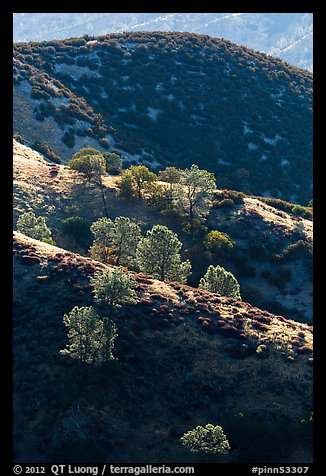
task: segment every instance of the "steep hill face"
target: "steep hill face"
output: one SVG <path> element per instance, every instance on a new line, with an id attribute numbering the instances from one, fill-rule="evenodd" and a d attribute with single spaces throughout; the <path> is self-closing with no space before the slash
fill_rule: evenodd
<path id="1" fill-rule="evenodd" d="M 214 37 L 225 38 L 237 43 L 281 58 L 299 67 L 313 70 L 312 47 L 313 13 L 187 13 L 58 13 L 15 13 L 14 18 L 14 41 L 39 41 L 57 39 L 88 34 L 99 35 L 113 32 L 132 31 L 182 31 L 209 35 Z"/>
<path id="2" fill-rule="evenodd" d="M 158 167 L 171 163 L 183 167 L 194 163 L 216 173 L 219 186 L 257 194 L 284 198 L 306 204 L 312 195 L 312 74 L 279 60 L 223 40 L 194 34 L 145 32 L 116 34 L 93 38 L 83 38 L 14 45 L 14 130 L 31 143 L 42 140 L 65 161 L 78 149 L 87 144 L 101 148 L 120 150 L 126 159 L 135 163 L 143 162 Z"/>
<path id="3" fill-rule="evenodd" d="M 114 353 L 119 360 L 106 368 L 87 371 L 77 362 L 58 354 L 68 341 L 61 317 L 75 306 L 94 305 L 89 278 L 96 270 L 105 268 L 104 264 L 15 233 L 14 238 L 14 375 L 16 460 L 27 462 L 107 462 L 116 463 L 139 462 L 191 462 L 191 458 L 182 451 L 179 440 L 184 432 L 200 424 L 213 423 L 222 425 L 229 439 L 237 461 L 265 461 L 290 462 L 311 460 L 311 435 L 308 421 L 311 410 L 312 328 L 256 308 L 246 303 L 175 283 L 163 283 L 142 274 L 134 274 L 137 284 L 137 304 L 123 308 L 114 318 L 119 332 Z M 103 317 L 107 309 L 97 305 L 97 310 Z"/>
<path id="4" fill-rule="evenodd" d="M 233 273 L 239 281 L 243 299 L 257 306 L 299 321 L 312 321 L 312 259 L 313 223 L 311 219 L 298 217 L 285 211 L 277 209 L 257 198 L 244 196 L 231 206 L 222 206 L 224 194 L 223 190 L 217 190 L 215 204 L 209 216 L 207 224 L 210 229 L 217 229 L 228 234 L 230 238 L 235 244 L 234 250 L 227 255 L 221 254 L 214 264 L 220 264 Z M 57 244 L 67 249 L 86 254 L 88 249 L 78 247 L 71 237 L 65 236 L 60 232 L 61 220 L 73 215 L 81 216 L 90 223 L 103 216 L 102 198 L 99 191 L 94 184 L 84 183 L 79 176 L 62 165 L 55 165 L 30 148 L 14 141 L 14 226 L 18 216 L 24 211 L 30 210 L 45 217 Z M 201 243 L 197 244 L 197 250 L 189 236 L 184 233 L 174 216 L 164 215 L 142 200 L 126 200 L 120 197 L 118 191 L 118 177 L 104 176 L 103 180 L 109 216 L 113 219 L 119 216 L 127 216 L 138 222 L 144 232 L 155 224 L 160 223 L 172 229 L 184 244 L 183 255 L 191 260 L 193 268 L 191 283 L 197 287 L 199 278 L 203 276 L 212 259 L 207 260 Z"/>

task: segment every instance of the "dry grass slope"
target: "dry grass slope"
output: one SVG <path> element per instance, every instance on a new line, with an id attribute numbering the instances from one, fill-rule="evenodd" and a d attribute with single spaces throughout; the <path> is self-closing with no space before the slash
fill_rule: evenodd
<path id="1" fill-rule="evenodd" d="M 292 276 L 285 289 L 280 289 L 272 282 L 273 274 L 277 277 L 278 269 L 275 263 L 271 264 L 270 258 L 274 252 L 281 253 L 289 245 L 302 238 L 312 244 L 312 221 L 294 216 L 270 206 L 257 199 L 245 197 L 244 202 L 231 208 L 220 207 L 212 210 L 207 224 L 213 229 L 224 231 L 236 242 L 236 250 L 241 251 L 249 266 L 255 267 L 255 276 L 242 274 L 244 266 L 230 261 L 221 264 L 231 271 L 238 278 L 242 290 L 253 290 L 257 295 L 252 302 L 259 307 L 264 307 L 263 301 L 272 296 L 289 309 L 286 315 L 291 318 L 296 318 L 294 310 L 300 311 L 303 318 L 308 321 L 312 321 L 312 285 L 310 275 L 301 259 L 280 263 L 279 268 L 285 267 Z M 53 231 L 54 239 L 60 246 L 80 252 L 86 252 L 75 246 L 59 232 L 61 220 L 73 215 L 78 215 L 91 222 L 103 216 L 103 211 L 100 192 L 94 184 L 85 183 L 77 172 L 70 171 L 63 165 L 57 166 L 46 160 L 38 153 L 14 140 L 14 221 L 23 211 L 32 210 L 37 214 L 46 217 L 49 226 Z M 109 215 L 113 220 L 116 216 L 127 216 L 136 221 L 146 230 L 157 223 L 164 224 L 178 234 L 186 249 L 194 245 L 173 217 L 161 214 L 143 201 L 120 199 L 117 189 L 118 177 L 105 176 L 103 180 Z M 257 253 L 250 248 L 257 243 L 259 247 L 267 247 L 267 257 L 257 260 Z M 262 274 L 267 269 L 272 271 L 270 279 L 266 279 Z M 206 268 L 200 270 L 201 276 L 205 273 Z M 273 312 L 283 313 L 281 309 Z"/>

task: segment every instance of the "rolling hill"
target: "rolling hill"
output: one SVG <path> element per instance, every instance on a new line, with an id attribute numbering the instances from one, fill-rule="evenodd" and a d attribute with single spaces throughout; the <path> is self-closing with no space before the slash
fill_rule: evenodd
<path id="1" fill-rule="evenodd" d="M 14 305 L 13 328 L 14 360 L 14 461 L 18 463 L 172 463 L 221 462 L 219 456 L 190 453 L 179 441 L 184 433 L 200 425 L 221 425 L 232 449 L 225 457 L 227 463 L 308 463 L 312 461 L 312 369 L 313 359 L 312 290 L 313 268 L 312 147 L 312 73 L 230 41 L 192 33 L 152 31 L 132 32 L 14 44 L 13 228 L 41 239 L 43 230 L 23 228 L 20 222 L 34 217 L 19 217 L 28 210 L 45 220 L 54 240 L 39 241 L 14 230 Z M 190 260 L 192 268 L 186 284 L 175 281 L 161 281 L 141 272 L 140 244 L 121 272 L 134 275 L 136 301 L 115 310 L 94 300 L 93 273 L 113 267 L 117 250 L 104 236 L 106 257 L 89 249 L 93 242 L 90 225 L 101 217 L 127 217 L 139 226 L 139 239 L 157 223 L 166 226 L 179 237 L 181 260 Z M 93 306 L 100 319 L 110 315 L 118 329 L 112 360 L 96 367 L 59 352 L 69 343 L 63 317 L 76 306 Z M 153 181 L 140 194 L 124 193 L 120 178 L 133 180 L 130 165 L 143 164 L 156 173 L 171 164 L 181 169 L 197 164 L 190 172 L 195 175 L 199 203 L 207 206 L 207 214 L 191 231 L 173 199 L 188 190 L 183 180 L 188 172 L 173 170 L 182 177 L 165 189 L 169 177 L 149 175 Z M 240 286 L 241 301 L 197 288 L 209 265 L 220 265 L 233 274 Z M 98 150 L 83 151 L 85 163 L 101 165 L 100 177 L 88 176 L 66 166 L 72 154 L 87 146 Z M 107 173 L 98 152 L 115 151 L 121 155 L 122 164 Z M 157 17 L 139 17 L 128 18 L 135 28 L 139 22 L 154 27 Z M 251 17 L 231 15 L 235 31 Z M 91 344 L 98 355 L 103 334 L 99 329 Z M 276 45 L 289 51 L 297 40 L 295 36 Z M 101 14 L 88 14 L 89 25 L 101 24 Z M 197 176 L 211 181 L 209 194 L 205 195 L 204 186 Z M 80 17 L 71 22 L 71 29 L 82 25 Z M 176 13 L 164 26 L 180 21 Z M 227 21 L 216 14 L 216 25 Z"/>
<path id="2" fill-rule="evenodd" d="M 222 425 L 230 441 L 236 462 L 311 462 L 311 430 L 310 426 L 312 359 L 312 328 L 306 324 L 297 323 L 238 301 L 176 283 L 163 283 L 143 274 L 135 274 L 138 304 L 122 308 L 115 318 L 119 333 L 114 354 L 119 359 L 104 368 L 86 370 L 81 364 L 58 353 L 68 341 L 61 317 L 75 306 L 92 305 L 92 290 L 88 280 L 95 270 L 104 269 L 104 264 L 15 233 L 14 238 L 14 365 L 15 461 L 39 463 L 45 462 L 76 463 L 86 462 L 143 463 L 147 461 L 163 463 L 201 461 L 183 451 L 179 440 L 184 432 L 200 424 L 212 423 Z M 105 308 L 98 307 L 98 312 L 105 313 Z"/>
<path id="3" fill-rule="evenodd" d="M 312 49 L 313 17 L 312 13 L 67 13 L 63 14 L 49 13 L 15 13 L 14 18 L 14 41 L 40 41 L 56 39 L 63 39 L 71 36 L 96 35 L 128 31 L 177 31 L 190 32 L 225 38 L 238 44 L 279 57 L 292 64 L 312 71 L 313 66 Z"/>
<path id="4" fill-rule="evenodd" d="M 14 131 L 19 134 L 31 145 L 38 141 L 43 141 L 66 162 L 73 152 L 87 144 L 108 150 L 117 149 L 126 158 L 126 164 L 137 163 L 151 164 L 154 169 L 170 164 L 186 167 L 194 163 L 215 173 L 220 187 L 237 189 L 248 193 L 281 198 L 306 205 L 312 196 L 312 74 L 276 59 L 222 39 L 187 33 L 133 32 L 95 37 L 74 38 L 36 43 L 18 43 L 14 45 Z"/>

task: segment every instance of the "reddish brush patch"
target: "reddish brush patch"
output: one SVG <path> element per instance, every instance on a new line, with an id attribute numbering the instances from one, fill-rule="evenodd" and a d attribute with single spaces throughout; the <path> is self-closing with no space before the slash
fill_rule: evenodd
<path id="1" fill-rule="evenodd" d="M 209 301 L 214 304 L 218 304 L 222 302 L 220 298 L 216 297 L 212 298 L 209 300 Z"/>
<path id="2" fill-rule="evenodd" d="M 49 264 L 57 262 L 60 262 L 61 260 L 61 258 L 56 255 L 53 255 L 55 256 L 50 256 L 52 257 L 48 258 L 48 262 Z"/>
<path id="3" fill-rule="evenodd" d="M 220 313 L 219 312 L 212 309 L 209 309 L 208 307 L 208 309 L 204 311 L 207 314 L 213 316 L 220 316 Z"/>
<path id="4" fill-rule="evenodd" d="M 313 349 L 309 346 L 305 345 L 307 346 L 302 346 L 297 348 L 297 353 L 300 354 L 309 354 L 313 352 Z"/>
<path id="5" fill-rule="evenodd" d="M 147 289 L 147 285 L 142 283 L 139 283 L 136 287 L 135 289 L 139 291 L 145 291 Z"/>
<path id="6" fill-rule="evenodd" d="M 209 333 L 211 333 L 212 334 L 217 332 L 217 327 L 212 321 L 210 318 L 200 317 L 196 319 L 201 325 L 202 328 Z"/>
<path id="7" fill-rule="evenodd" d="M 239 336 L 240 332 L 236 327 L 228 324 L 225 324 L 225 325 L 218 328 L 220 334 L 221 334 L 227 337 L 234 337 Z"/>
<path id="8" fill-rule="evenodd" d="M 275 318 L 283 322 L 285 322 L 291 324 L 292 327 L 292 323 L 291 321 L 287 319 L 282 316 L 278 315 L 276 315 Z"/>
<path id="9" fill-rule="evenodd" d="M 151 293 L 151 298 L 155 300 L 160 300 L 167 301 L 167 298 L 166 297 L 162 295 L 157 293 L 153 293 L 152 295 Z"/>
<path id="10" fill-rule="evenodd" d="M 207 312 L 209 310 L 209 306 L 206 304 L 198 304 L 197 307 L 197 309 L 203 311 L 203 312 Z"/>
<path id="11" fill-rule="evenodd" d="M 241 314 L 239 313 L 237 308 L 231 308 L 230 312 L 235 316 L 241 316 Z"/>
<path id="12" fill-rule="evenodd" d="M 215 324 L 220 327 L 223 327 L 225 325 L 225 321 L 221 319 L 217 319 L 216 321 L 215 319 Z"/>
<path id="13" fill-rule="evenodd" d="M 256 321 L 258 321 L 264 324 L 270 324 L 272 321 L 273 320 L 269 317 L 267 317 L 260 315 L 258 316 L 256 316 Z"/>
<path id="14" fill-rule="evenodd" d="M 267 331 L 269 330 L 269 326 L 260 322 L 254 321 L 253 320 L 252 326 L 256 329 L 263 331 Z"/>
<path id="15" fill-rule="evenodd" d="M 151 284 L 152 284 L 153 280 L 154 279 L 149 278 L 148 275 L 142 274 L 143 273 L 139 273 L 138 272 L 137 277 L 142 283 Z"/>
<path id="16" fill-rule="evenodd" d="M 180 309 L 180 314 L 185 315 L 186 315 L 190 314 L 191 310 L 190 312 L 189 308 L 183 308 L 185 309 Z"/>
<path id="17" fill-rule="evenodd" d="M 81 272 L 88 273 L 94 272 L 96 270 L 96 266 L 93 265 L 88 263 L 82 263 L 77 266 L 77 267 Z M 70 263 L 71 265 L 71 262 Z"/>
<path id="18" fill-rule="evenodd" d="M 266 317 L 270 317 L 272 315 L 267 311 L 261 311 L 261 315 Z"/>
<path id="19" fill-rule="evenodd" d="M 93 287 L 89 284 L 84 285 L 80 285 L 76 283 L 75 284 L 74 282 L 73 287 L 79 290 L 86 291 L 91 289 Z"/>
<path id="20" fill-rule="evenodd" d="M 150 298 L 142 298 L 141 300 L 141 304 L 148 306 L 149 305 L 151 305 L 155 302 Z"/>
<path id="21" fill-rule="evenodd" d="M 165 313 L 169 311 L 169 306 L 167 305 L 161 305 L 158 307 L 158 311 L 161 313 Z"/>
<path id="22" fill-rule="evenodd" d="M 253 309 L 249 309 L 247 312 L 247 315 L 250 316 L 256 316 L 257 312 L 257 311 Z"/>
<path id="23" fill-rule="evenodd" d="M 197 318 L 197 319 L 200 323 L 205 322 L 211 322 L 211 319 L 206 317 L 201 317 L 203 316 Z"/>
<path id="24" fill-rule="evenodd" d="M 243 332 L 239 334 L 238 337 L 238 338 L 242 340 L 246 340 L 248 336 L 244 333 Z"/>

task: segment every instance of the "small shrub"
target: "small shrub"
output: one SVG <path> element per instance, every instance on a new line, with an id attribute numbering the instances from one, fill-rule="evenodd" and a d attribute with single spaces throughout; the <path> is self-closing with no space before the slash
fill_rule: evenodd
<path id="1" fill-rule="evenodd" d="M 220 191 L 214 193 L 214 198 L 213 207 L 228 206 L 234 206 L 235 204 L 239 204 L 243 203 L 243 198 L 244 200 L 245 195 L 243 192 L 233 191 L 235 190 L 230 190 L 224 189 L 226 190 L 218 190 Z M 226 200 L 228 200 L 228 201 L 223 204 L 220 203 Z M 230 201 L 229 200 L 232 200 L 233 204 L 232 205 Z"/>
<path id="2" fill-rule="evenodd" d="M 90 223 L 82 217 L 78 216 L 73 216 L 66 218 L 61 221 L 61 230 L 64 234 L 72 236 L 77 242 L 83 244 L 90 241 L 92 236 L 90 230 Z"/>
<path id="3" fill-rule="evenodd" d="M 101 138 L 100 141 L 101 146 L 105 149 L 108 149 L 110 145 L 109 140 L 106 138 Z"/>
<path id="4" fill-rule="evenodd" d="M 35 141 L 32 146 L 33 149 L 42 154 L 48 159 L 60 165 L 61 161 L 59 157 L 45 142 L 39 141 Z"/>
<path id="5" fill-rule="evenodd" d="M 241 300 L 240 289 L 238 282 L 231 272 L 226 271 L 223 267 L 219 266 L 214 267 L 210 264 L 204 277 L 200 279 L 199 289 L 208 290 L 208 291 L 218 293 L 224 296 L 232 297 L 236 299 Z"/>
<path id="6" fill-rule="evenodd" d="M 66 131 L 62 137 L 61 139 L 63 143 L 67 145 L 67 147 L 72 148 L 75 144 L 75 139 L 74 134 L 69 131 Z"/>
<path id="7" fill-rule="evenodd" d="M 313 254 L 313 248 L 312 244 L 305 240 L 298 240 L 298 241 L 288 246 L 283 252 L 280 256 L 281 259 L 288 260 L 300 259 L 304 258 L 307 259 L 311 259 Z"/>
<path id="8" fill-rule="evenodd" d="M 26 143 L 25 142 L 22 136 L 20 135 L 22 134 L 17 133 L 16 132 L 13 136 L 14 139 L 18 142 L 22 144 Z"/>
<path id="9" fill-rule="evenodd" d="M 30 237 L 53 245 L 55 244 L 52 238 L 51 230 L 47 227 L 45 218 L 41 216 L 37 218 L 33 212 L 25 212 L 18 217 L 17 224 L 17 230 L 23 234 Z"/>
<path id="10" fill-rule="evenodd" d="M 271 280 L 274 285 L 281 289 L 285 288 L 287 284 L 288 284 L 292 277 L 292 273 L 290 269 L 284 268 L 280 268 L 280 269 L 276 271 L 276 272 Z"/>
<path id="11" fill-rule="evenodd" d="M 213 256 L 218 257 L 222 254 L 223 255 L 233 249 L 235 245 L 234 243 L 226 233 L 221 232 L 217 230 L 211 230 L 206 236 L 203 243 L 206 250 Z"/>
<path id="12" fill-rule="evenodd" d="M 121 173 L 122 169 L 122 162 L 121 158 L 119 154 L 113 152 L 109 153 L 110 152 L 105 152 L 102 154 L 105 160 L 106 164 L 106 170 L 108 174 L 114 175 L 118 175 Z M 101 141 L 106 140 L 108 139 L 101 139 Z"/>
<path id="13" fill-rule="evenodd" d="M 235 204 L 235 202 L 230 198 L 225 198 L 220 201 L 216 201 L 214 206 L 227 208 L 232 208 Z"/>
<path id="14" fill-rule="evenodd" d="M 182 436 L 180 440 L 182 444 L 186 447 L 192 452 L 199 452 L 207 454 L 222 455 L 227 455 L 230 450 L 230 446 L 226 436 L 223 431 L 222 427 L 218 426 L 215 426 L 211 424 L 207 424 L 205 427 L 199 426 L 187 432 Z"/>
<path id="15" fill-rule="evenodd" d="M 292 213 L 297 216 L 305 217 L 307 213 L 306 209 L 303 207 L 299 205 L 295 205 L 291 210 Z"/>

